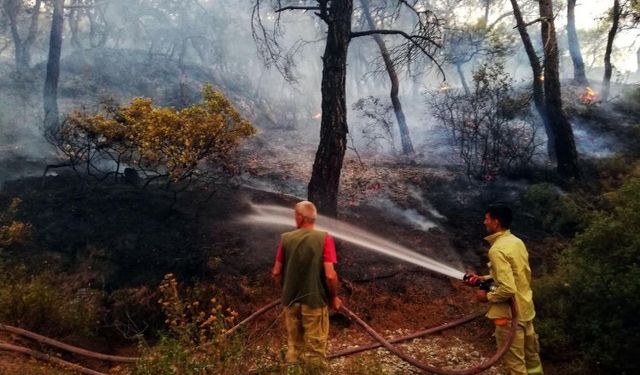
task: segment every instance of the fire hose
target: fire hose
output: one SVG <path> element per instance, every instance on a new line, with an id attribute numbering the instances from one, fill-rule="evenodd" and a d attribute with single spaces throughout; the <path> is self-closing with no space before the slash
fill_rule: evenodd
<path id="1" fill-rule="evenodd" d="M 487 369 L 495 364 L 504 354 L 512 344 L 518 324 L 518 312 L 513 297 L 510 301 L 510 308 L 512 316 L 509 333 L 502 347 L 500 347 L 494 355 L 486 361 L 472 368 L 461 370 L 439 368 L 422 362 L 406 354 L 391 344 L 418 338 L 458 326 L 473 320 L 483 315 L 483 311 L 470 314 L 451 322 L 427 329 L 405 336 L 388 340 L 383 337 L 348 308 L 343 305 L 340 310 L 351 320 L 359 325 L 371 336 L 378 342 L 376 343 L 360 346 L 331 354 L 327 356 L 327 360 L 350 355 L 380 347 L 384 347 L 392 353 L 411 365 L 421 370 L 442 375 L 470 375 L 477 374 Z M 235 329 L 242 325 L 246 324 L 277 305 L 279 300 L 275 300 L 265 306 L 232 328 Z"/>
<path id="2" fill-rule="evenodd" d="M 493 365 L 501 358 L 511 345 L 518 325 L 518 312 L 514 300 L 510 299 L 510 307 L 512 316 L 510 329 L 507 339 L 494 355 L 485 362 L 468 369 L 460 370 L 439 368 L 420 361 L 408 355 L 392 344 L 410 340 L 455 327 L 476 319 L 483 314 L 482 312 L 469 314 L 451 322 L 446 323 L 405 336 L 388 340 L 383 337 L 348 308 L 343 305 L 340 310 L 351 320 L 359 325 L 371 336 L 375 339 L 377 343 L 368 344 L 334 353 L 328 356 L 327 360 L 350 355 L 380 347 L 384 347 L 398 357 L 413 366 L 421 370 L 442 375 L 468 375 L 477 374 L 487 369 Z M 29 331 L 8 325 L 0 324 L 0 330 L 6 331 L 16 335 L 26 337 L 41 343 L 49 345 L 86 357 L 114 362 L 131 363 L 140 359 L 136 357 L 125 357 L 103 354 L 72 346 L 53 339 L 42 336 Z M 0 341 L 0 350 L 17 352 L 31 356 L 38 359 L 46 361 L 90 375 L 107 375 L 28 348 L 14 345 Z M 226 332 L 225 335 L 229 335 L 240 327 L 254 320 L 279 304 L 279 300 L 275 300 L 258 310 Z"/>

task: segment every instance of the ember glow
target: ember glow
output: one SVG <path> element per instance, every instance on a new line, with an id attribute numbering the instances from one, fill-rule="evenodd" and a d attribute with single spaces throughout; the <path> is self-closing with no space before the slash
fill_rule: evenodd
<path id="1" fill-rule="evenodd" d="M 597 97 L 597 93 L 591 88 L 590 87 L 586 87 L 584 92 L 580 95 L 580 99 L 581 103 L 586 104 L 592 104 L 596 101 Z"/>
<path id="2" fill-rule="evenodd" d="M 446 91 L 450 89 L 450 86 L 448 84 L 444 83 L 442 83 L 439 88 L 439 91 Z"/>
<path id="3" fill-rule="evenodd" d="M 311 118 L 315 119 L 320 119 L 322 114 L 320 111 L 319 113 L 318 113 Z"/>

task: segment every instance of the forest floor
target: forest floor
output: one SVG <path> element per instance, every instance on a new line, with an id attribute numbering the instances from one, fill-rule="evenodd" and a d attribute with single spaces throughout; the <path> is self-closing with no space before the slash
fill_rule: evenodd
<path id="1" fill-rule="evenodd" d="M 110 308 L 118 308 L 113 296 L 119 292 L 136 296 L 139 306 L 124 312 L 141 327 L 147 321 L 163 321 L 155 290 L 165 274 L 174 273 L 181 282 L 203 282 L 219 291 L 242 318 L 279 296 L 269 276 L 281 227 L 254 226 L 240 220 L 253 211 L 250 203 L 274 204 L 289 207 L 305 195 L 317 142 L 297 142 L 310 137 L 285 129 L 270 129 L 268 137 L 258 137 L 242 151 L 244 171 L 229 184 L 208 187 L 216 192 L 209 201 L 202 200 L 210 191 L 187 191 L 175 204 L 162 192 L 144 191 L 120 182 L 94 183 L 69 173 L 55 172 L 56 176 L 22 178 L 5 182 L 0 194 L 0 207 L 7 207 L 12 198 L 19 197 L 23 202 L 16 218 L 33 226 L 33 238 L 23 247 L 2 255 L 25 264 L 30 273 L 53 271 L 77 285 L 102 290 Z M 424 156 L 414 159 L 348 152 L 342 173 L 339 218 L 461 270 L 485 271 L 483 211 L 487 204 L 498 200 L 512 204 L 517 212 L 522 206 L 521 198 L 531 182 L 527 180 L 498 180 L 488 184 L 470 182 L 453 168 L 426 163 Z M 473 291 L 456 280 L 338 241 L 338 266 L 345 304 L 386 337 L 395 337 L 447 322 L 486 307 L 474 300 Z M 399 346 L 419 359 L 437 366 L 464 368 L 479 364 L 496 351 L 490 323 L 481 318 L 471 324 Z M 332 372 L 340 375 L 361 367 L 360 373 L 411 374 L 415 371 L 383 349 L 331 361 Z M 123 338 L 112 323 L 123 316 L 110 311 L 95 336 L 80 337 L 72 335 L 55 337 L 93 350 L 135 354 L 138 344 Z M 278 360 L 285 342 L 282 319 L 274 310 L 247 329 L 251 343 L 266 350 L 265 357 Z M 544 255 L 561 246 L 535 225 L 525 211 L 514 222 L 517 233 L 527 244 L 534 273 L 543 266 Z M 339 314 L 333 314 L 329 348 L 332 352 L 371 341 L 367 334 Z M 0 374 L 56 375 L 69 373 L 26 357 L 0 352 Z M 596 134 L 609 134 L 609 114 L 595 108 L 574 117 L 583 120 L 583 126 Z M 7 175 L 39 167 L 40 161 L 15 157 L 0 161 L 0 172 Z M 123 373 L 117 368 L 91 362 L 91 366 L 106 372 Z M 484 372 L 492 375 L 505 374 L 504 368 L 498 366 Z M 547 375 L 563 373 L 547 365 Z M 370 363 L 380 364 L 380 368 L 367 372 Z M 15 341 L 12 337 L 0 334 L 0 340 Z"/>
<path id="2" fill-rule="evenodd" d="M 269 276 L 280 229 L 250 225 L 240 220 L 252 210 L 249 202 L 290 206 L 298 199 L 291 195 L 306 178 L 304 163 L 284 165 L 286 158 L 256 164 L 242 179 L 273 188 L 267 189 L 221 187 L 206 204 L 194 204 L 202 194 L 195 192 L 181 198 L 172 207 L 161 193 L 148 193 L 122 183 L 88 185 L 74 175 L 62 174 L 54 177 L 22 179 L 6 183 L 0 197 L 2 207 L 13 197 L 20 197 L 23 203 L 18 217 L 34 226 L 34 239 L 16 257 L 36 271 L 45 263 L 83 281 L 87 286 L 98 287 L 110 292 L 145 285 L 154 290 L 165 273 L 174 272 L 180 281 L 202 280 L 221 291 L 228 303 L 244 317 L 279 295 Z M 339 218 L 462 270 L 483 265 L 481 205 L 494 198 L 495 192 L 470 189 L 450 171 L 411 163 L 400 163 L 381 159 L 367 166 L 355 158 L 349 158 L 345 166 Z M 361 249 L 347 242 L 338 241 L 338 267 L 345 304 L 386 337 L 394 337 L 441 324 L 485 308 L 474 300 L 472 291 L 459 281 Z M 480 363 L 492 355 L 495 349 L 490 324 L 482 318 L 459 328 L 399 346 L 427 363 L 454 368 L 465 368 Z M 331 361 L 332 372 L 336 374 L 373 363 L 381 364 L 380 373 L 409 374 L 414 370 L 382 348 L 370 352 Z M 274 311 L 250 328 L 251 343 L 268 350 L 267 358 L 278 359 L 285 341 L 282 320 Z M 329 353 L 371 341 L 367 334 L 339 314 L 333 314 Z M 32 360 L 3 353 L 0 357 L 0 373 L 57 374 L 59 370 Z M 112 351 L 113 347 L 103 337 L 90 344 L 94 349 Z M 92 340 L 75 337 L 71 343 L 84 344 Z M 501 367 L 487 370 L 486 374 L 503 374 Z M 514 192 L 524 187 L 516 184 L 508 188 Z M 109 371 L 103 364 L 92 363 L 96 368 Z M 158 314 L 158 307 L 152 305 L 147 308 Z"/>

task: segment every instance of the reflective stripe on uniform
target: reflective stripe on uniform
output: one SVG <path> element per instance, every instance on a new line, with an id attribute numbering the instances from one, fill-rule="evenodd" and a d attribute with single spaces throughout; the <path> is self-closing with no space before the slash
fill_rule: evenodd
<path id="1" fill-rule="evenodd" d="M 530 375 L 543 375 L 543 369 L 541 364 L 533 368 L 527 368 L 527 374 Z"/>

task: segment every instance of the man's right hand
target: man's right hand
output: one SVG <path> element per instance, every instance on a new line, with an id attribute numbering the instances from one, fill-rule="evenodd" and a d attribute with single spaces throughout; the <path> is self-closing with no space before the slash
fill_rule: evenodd
<path id="1" fill-rule="evenodd" d="M 482 281 L 485 279 L 483 277 L 478 275 L 474 273 L 468 273 L 465 275 L 464 282 L 468 285 L 473 286 L 477 286 L 478 282 Z"/>
<path id="2" fill-rule="evenodd" d="M 331 299 L 331 303 L 330 305 L 333 310 L 339 311 L 341 308 L 343 304 L 341 299 L 340 298 L 336 296 Z"/>

